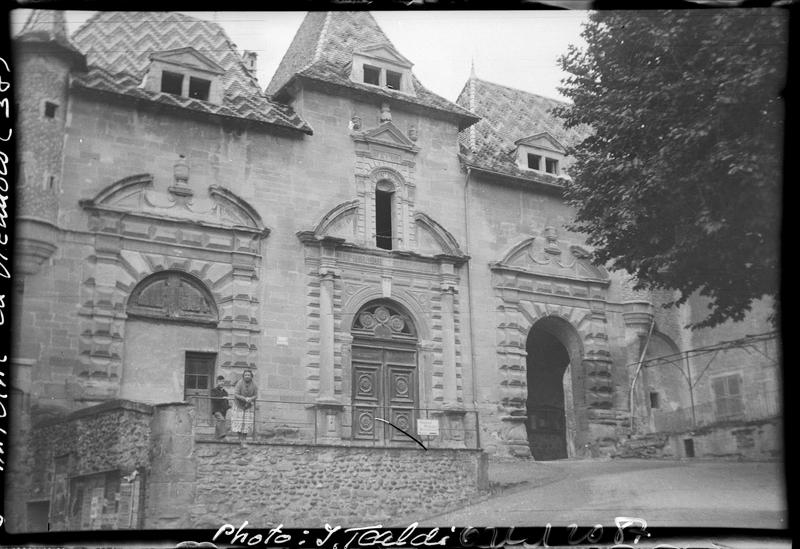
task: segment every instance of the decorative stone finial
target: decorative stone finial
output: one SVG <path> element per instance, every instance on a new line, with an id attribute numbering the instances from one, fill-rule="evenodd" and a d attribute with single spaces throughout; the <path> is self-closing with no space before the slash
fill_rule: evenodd
<path id="1" fill-rule="evenodd" d="M 362 126 L 362 121 L 360 116 L 355 115 L 353 116 L 352 116 L 350 125 L 352 130 L 356 131 L 360 131 Z"/>
<path id="2" fill-rule="evenodd" d="M 417 127 L 413 125 L 410 125 L 408 129 L 408 136 L 410 140 L 416 142 L 418 137 Z"/>
<path id="3" fill-rule="evenodd" d="M 188 163 L 184 155 L 180 155 L 178 160 L 174 166 L 174 176 L 176 184 L 187 184 L 189 176 L 189 168 Z"/>
<path id="4" fill-rule="evenodd" d="M 389 122 L 393 119 L 392 118 L 390 110 L 390 107 L 388 103 L 382 103 L 381 108 L 380 123 Z"/>
<path id="5" fill-rule="evenodd" d="M 176 197 L 191 197 L 194 193 L 188 185 L 189 175 L 189 166 L 184 155 L 180 155 L 178 160 L 174 165 L 174 184 L 168 188 L 169 193 Z"/>
<path id="6" fill-rule="evenodd" d="M 558 237 L 556 228 L 551 226 L 547 226 L 544 230 L 544 236 L 546 241 L 545 248 L 545 252 L 550 254 L 561 255 L 561 250 L 558 244 Z"/>

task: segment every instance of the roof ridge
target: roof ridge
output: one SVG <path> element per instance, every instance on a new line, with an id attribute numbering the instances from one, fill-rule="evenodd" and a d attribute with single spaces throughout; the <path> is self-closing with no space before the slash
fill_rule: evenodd
<path id="1" fill-rule="evenodd" d="M 491 85 L 526 94 L 534 97 L 567 105 L 572 105 L 567 101 L 547 96 L 537 93 L 528 91 L 518 87 L 501 84 L 475 76 L 470 78 L 470 80 L 476 80 Z"/>
<path id="2" fill-rule="evenodd" d="M 322 54 L 322 46 L 328 31 L 329 26 L 331 17 L 331 13 L 329 10 L 325 15 L 325 19 L 323 23 L 322 28 L 320 32 L 311 62 L 309 62 L 307 66 L 311 65 L 312 63 L 318 61 Z"/>
<path id="3" fill-rule="evenodd" d="M 474 111 L 475 105 L 475 87 L 474 82 L 477 78 L 474 72 L 474 63 L 473 65 L 473 70 L 469 79 L 468 82 L 469 89 L 468 94 L 468 107 L 471 112 L 476 112 Z M 475 135 L 476 130 L 474 123 L 469 129 L 469 138 L 470 150 L 474 151 L 476 142 Z"/>
<path id="4" fill-rule="evenodd" d="M 63 11 L 57 10 L 33 10 L 27 19 L 19 33 L 18 37 L 23 36 L 29 33 L 36 33 L 45 32 L 52 35 L 51 39 L 57 39 L 61 37 L 68 40 L 68 35 L 66 31 L 66 25 Z M 53 19 L 49 22 L 46 18 L 52 15 Z"/>

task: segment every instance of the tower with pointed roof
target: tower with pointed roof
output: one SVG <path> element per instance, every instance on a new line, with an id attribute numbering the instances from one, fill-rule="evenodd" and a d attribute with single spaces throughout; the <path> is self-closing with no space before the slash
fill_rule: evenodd
<path id="1" fill-rule="evenodd" d="M 86 67 L 85 57 L 67 36 L 64 12 L 52 10 L 34 11 L 15 40 L 15 68 L 19 77 L 18 89 L 26 91 L 17 96 L 18 125 L 23 130 L 18 132 L 19 146 L 19 159 L 17 188 L 19 225 L 20 229 L 19 248 L 26 251 L 20 258 L 20 266 L 24 272 L 34 272 L 42 262 L 54 252 L 57 240 L 52 230 L 58 223 L 58 197 L 62 176 L 64 132 L 67 109 L 69 81 L 73 74 L 81 73 Z"/>

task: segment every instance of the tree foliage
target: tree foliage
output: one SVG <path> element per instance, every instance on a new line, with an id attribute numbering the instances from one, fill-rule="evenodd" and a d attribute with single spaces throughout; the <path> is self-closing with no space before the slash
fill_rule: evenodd
<path id="1" fill-rule="evenodd" d="M 710 298 L 709 316 L 692 327 L 711 327 L 728 319 L 741 320 L 757 298 L 778 295 L 783 103 L 780 95 L 785 81 L 787 31 L 785 13 L 777 10 L 717 10 L 622 12 L 592 12 L 582 34 L 588 45 L 584 48 L 571 47 L 558 61 L 568 74 L 559 90 L 573 102 L 556 110 L 568 127 L 587 124 L 593 132 L 571 152 L 576 159 L 565 196 L 578 211 L 572 229 L 586 233 L 599 261 L 613 269 L 624 269 L 635 277 L 638 288 L 677 290 L 677 305 L 697 293 Z"/>

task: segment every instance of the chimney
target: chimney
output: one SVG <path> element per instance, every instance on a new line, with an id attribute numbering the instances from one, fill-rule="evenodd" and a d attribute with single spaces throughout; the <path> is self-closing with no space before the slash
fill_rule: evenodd
<path id="1" fill-rule="evenodd" d="M 246 50 L 243 52 L 244 64 L 248 71 L 251 75 L 255 76 L 257 68 L 257 52 L 253 51 Z"/>

